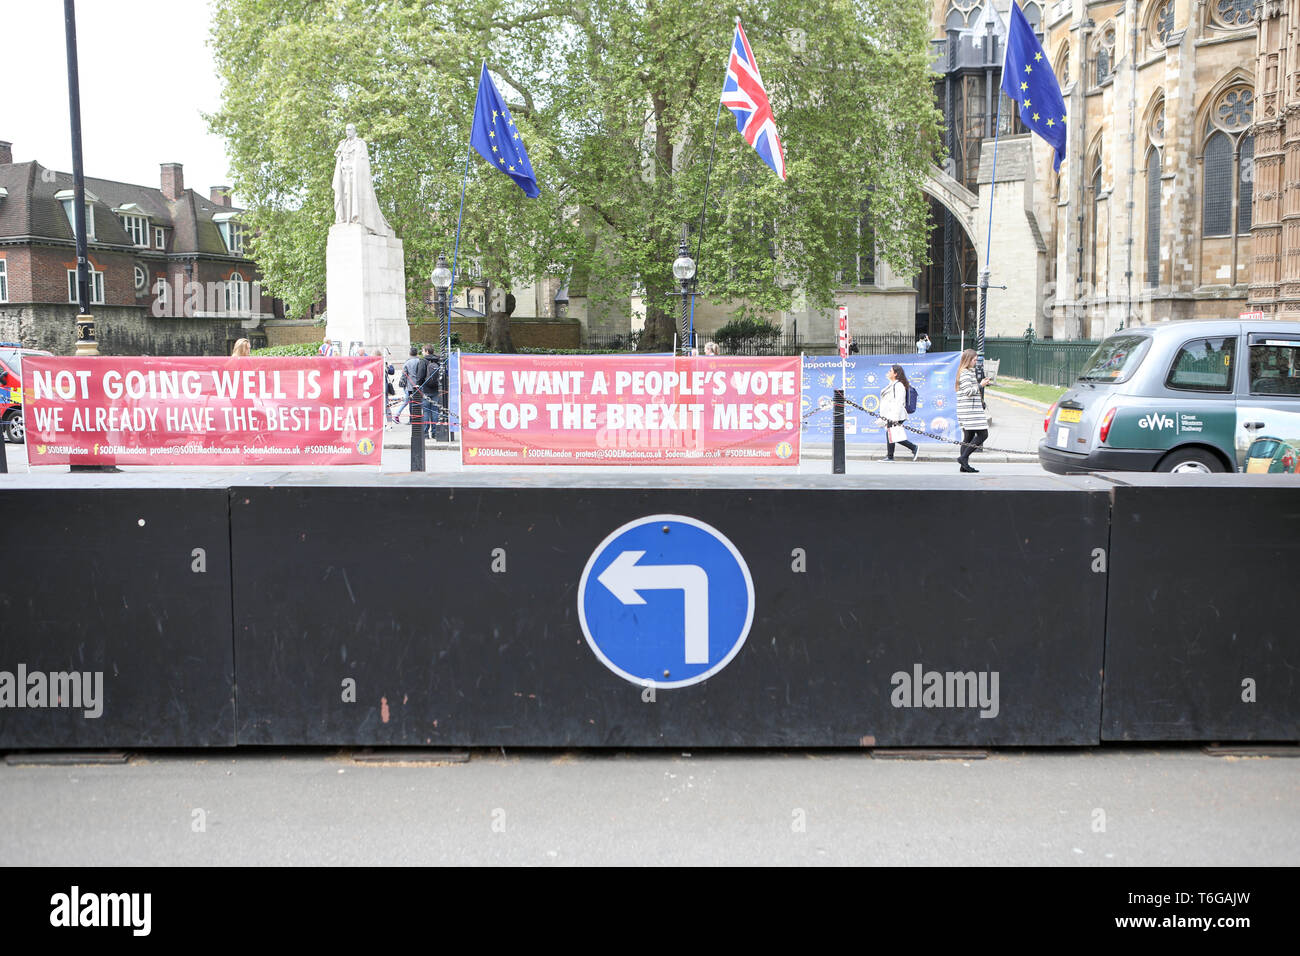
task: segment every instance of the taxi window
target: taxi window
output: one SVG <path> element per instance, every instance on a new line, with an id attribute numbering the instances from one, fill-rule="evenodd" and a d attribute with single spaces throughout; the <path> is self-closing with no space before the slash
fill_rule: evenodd
<path id="1" fill-rule="evenodd" d="M 1235 354 L 1236 336 L 1224 336 L 1198 339 L 1187 342 L 1177 353 L 1166 381 L 1166 387 L 1173 389 L 1209 392 L 1232 392 L 1233 359 Z"/>
<path id="2" fill-rule="evenodd" d="M 1287 395 L 1300 396 L 1300 342 L 1272 341 L 1251 346 L 1249 371 L 1250 391 L 1251 395 Z"/>
<path id="3" fill-rule="evenodd" d="M 1150 346 L 1151 340 L 1150 335 L 1134 334 L 1117 334 L 1105 339 L 1085 362 L 1079 380 L 1084 381 L 1119 383 L 1125 381 L 1136 371 Z"/>

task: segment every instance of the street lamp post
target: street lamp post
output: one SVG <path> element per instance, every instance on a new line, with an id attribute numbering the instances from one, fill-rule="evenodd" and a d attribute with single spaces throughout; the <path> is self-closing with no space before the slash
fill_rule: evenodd
<path id="1" fill-rule="evenodd" d="M 692 293 L 691 286 L 696 274 L 696 262 L 690 255 L 686 238 L 684 234 L 679 244 L 678 255 L 672 266 L 674 276 L 680 284 L 683 312 L 681 326 L 685 354 L 691 354 L 694 340 L 693 327 Z M 687 320 L 688 313 L 690 317 L 689 327 Z"/>
<path id="2" fill-rule="evenodd" d="M 76 250 L 78 305 L 75 354 L 79 356 L 98 356 L 94 319 L 89 307 L 91 297 L 87 237 L 82 145 L 75 7 L 74 0 L 64 0 L 65 30 L 74 188 L 74 223 Z"/>
<path id="3" fill-rule="evenodd" d="M 450 346 L 450 306 L 448 291 L 452 283 L 452 274 L 449 268 L 444 254 L 440 253 L 430 279 L 436 290 L 436 306 L 439 311 L 441 343 L 440 341 L 441 365 L 439 388 L 439 401 L 440 407 L 439 420 L 435 425 L 435 441 L 449 441 L 450 416 L 448 400 L 448 378 Z"/>

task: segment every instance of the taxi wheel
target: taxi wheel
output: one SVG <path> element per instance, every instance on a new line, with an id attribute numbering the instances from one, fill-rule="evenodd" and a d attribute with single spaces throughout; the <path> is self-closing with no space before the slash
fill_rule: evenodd
<path id="1" fill-rule="evenodd" d="M 1198 449 L 1186 449 L 1171 452 L 1160 461 L 1156 471 L 1168 473 L 1187 473 L 1198 474 L 1221 473 L 1225 471 L 1223 464 L 1214 454 Z"/>

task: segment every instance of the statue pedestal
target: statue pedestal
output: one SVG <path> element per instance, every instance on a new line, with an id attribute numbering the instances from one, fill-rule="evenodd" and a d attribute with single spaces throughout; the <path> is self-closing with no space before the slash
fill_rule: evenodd
<path id="1" fill-rule="evenodd" d="M 325 339 L 339 342 L 345 356 L 355 344 L 368 349 L 384 348 L 386 361 L 399 364 L 405 361 L 411 343 L 406 314 L 405 273 L 401 239 L 373 235 L 357 223 L 337 223 L 330 228 L 327 243 L 327 319 Z"/>

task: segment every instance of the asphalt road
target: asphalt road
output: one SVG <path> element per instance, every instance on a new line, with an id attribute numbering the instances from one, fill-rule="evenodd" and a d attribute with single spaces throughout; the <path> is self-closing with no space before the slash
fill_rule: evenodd
<path id="1" fill-rule="evenodd" d="M 1060 865 L 1071 866 L 1293 864 L 1300 858 L 1300 759 L 1215 757 L 1191 747 L 992 752 L 987 759 L 887 760 L 856 752 L 475 752 L 468 764 L 364 766 L 345 753 L 319 751 L 145 755 L 118 766 L 0 766 L 0 860 L 12 865 L 263 864 L 415 865 L 420 864 L 713 864 Z"/>

